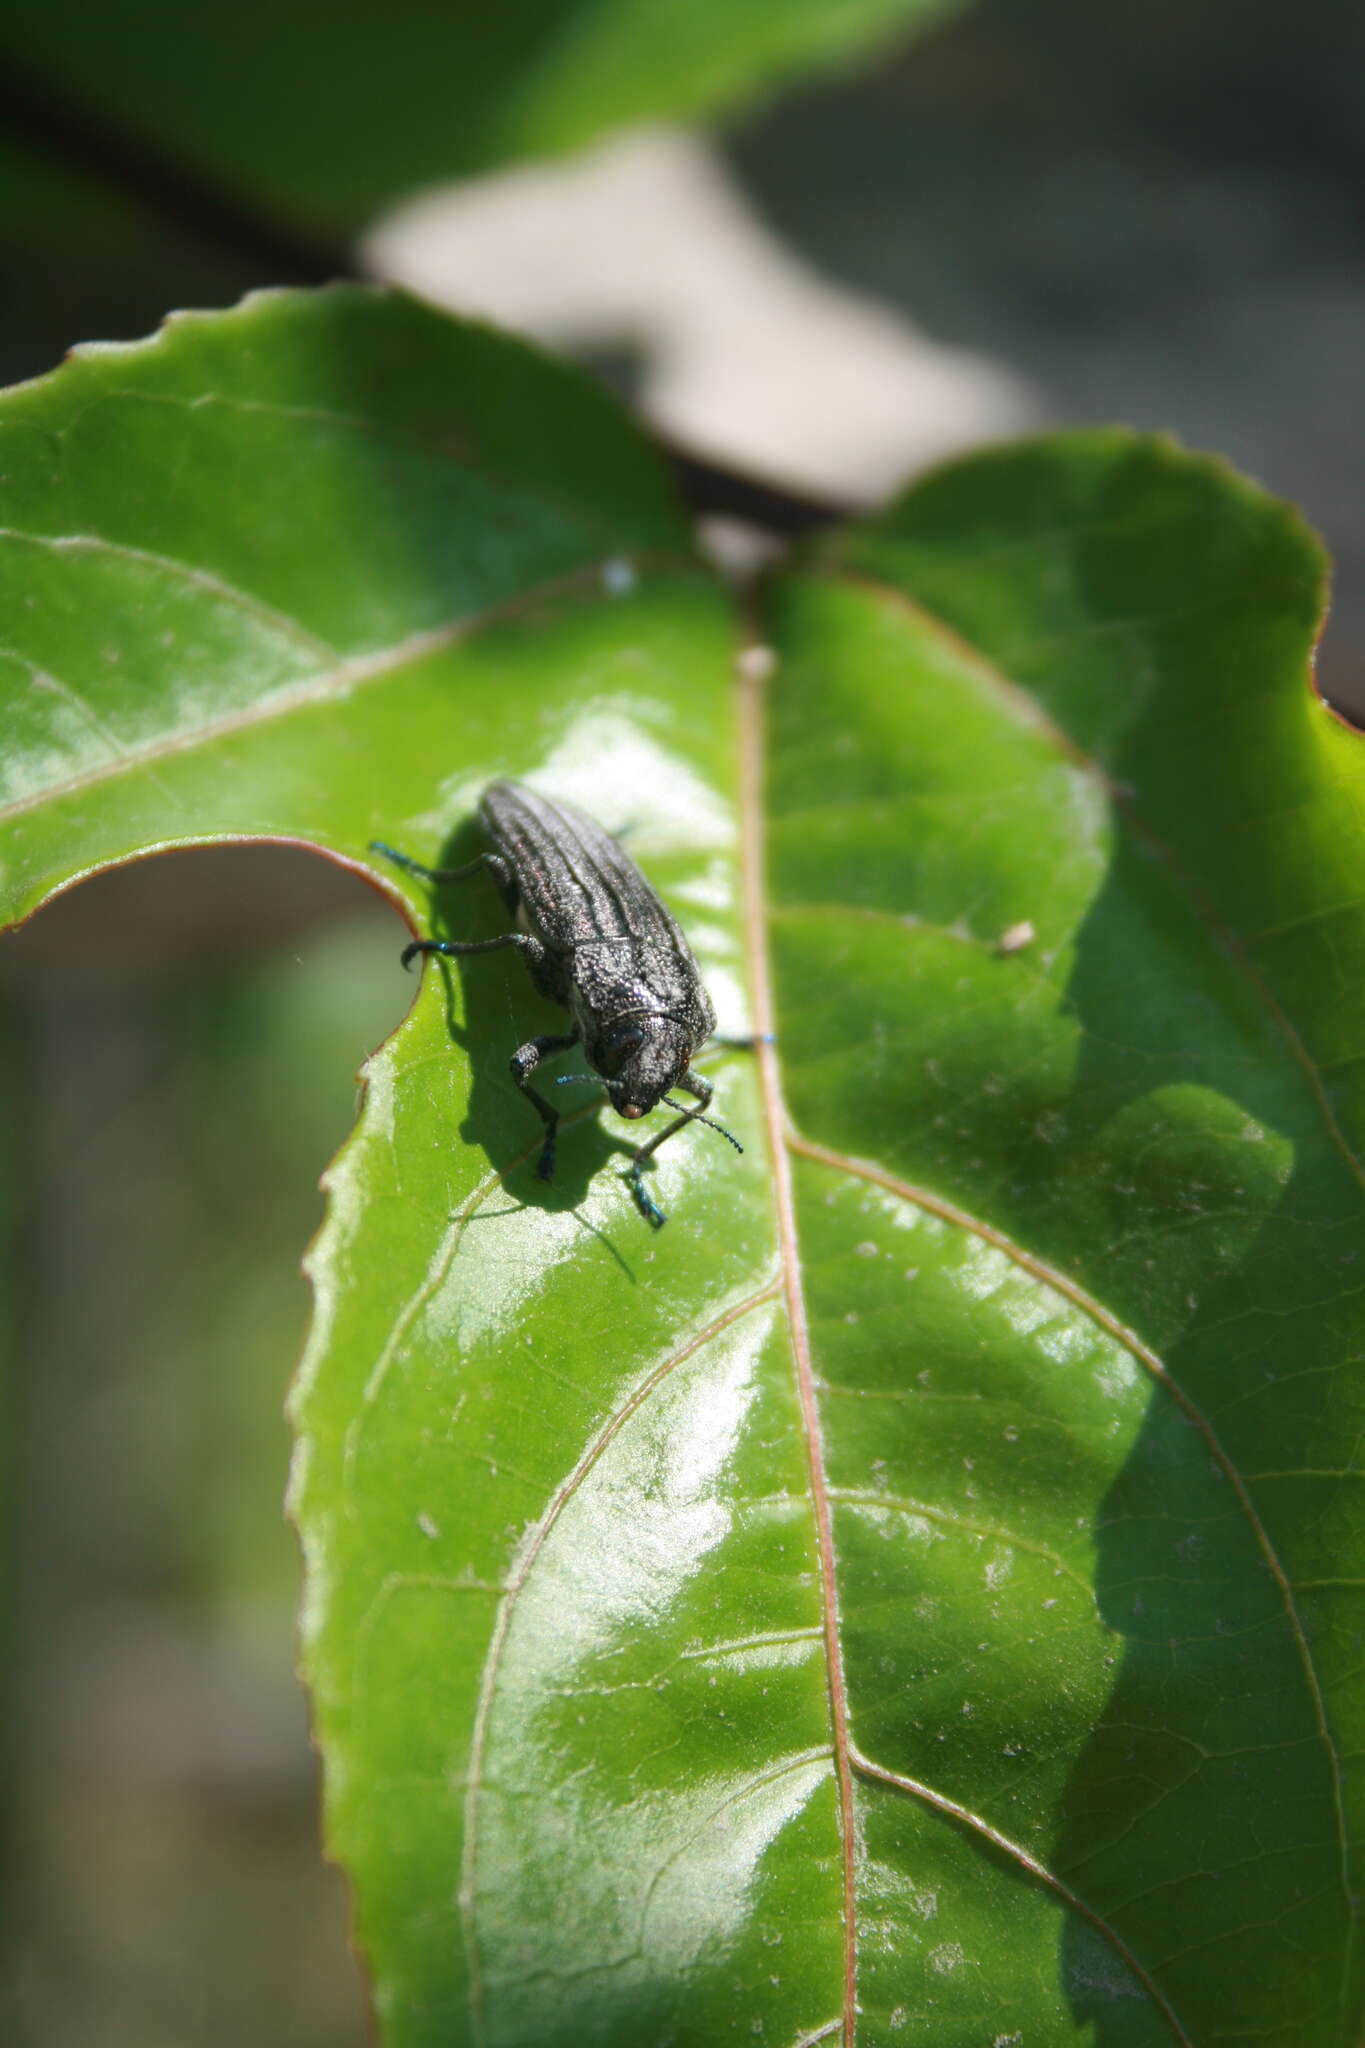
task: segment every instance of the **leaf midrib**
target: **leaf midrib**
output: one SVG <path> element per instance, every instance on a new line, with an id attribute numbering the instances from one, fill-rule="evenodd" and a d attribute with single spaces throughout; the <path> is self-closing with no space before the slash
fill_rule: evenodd
<path id="1" fill-rule="evenodd" d="M 844 2007 L 840 2027 L 843 2048 L 855 2048 L 857 2017 L 857 1910 L 853 1774 L 889 1785 L 952 1818 L 1016 1862 L 1070 1906 L 1108 1941 L 1161 2012 L 1180 2048 L 1194 2045 L 1158 1986 L 1113 1927 L 1026 1850 L 969 1809 L 864 1755 L 851 1738 L 841 1635 L 831 1505 L 801 1272 L 791 1162 L 791 1152 L 804 1153 L 847 1171 L 857 1168 L 842 1156 L 811 1145 L 796 1133 L 782 1095 L 767 935 L 769 921 L 764 854 L 765 679 L 761 663 L 738 661 L 741 835 L 745 946 L 756 1038 L 755 1050 L 772 1162 L 779 1245 L 798 1395 L 806 1434 L 818 1552 L 833 1742 L 840 1802 L 845 1950 Z M 1041 1278 L 1050 1270 L 977 1220 L 945 1203 L 936 1212 L 996 1242 L 1002 1251 L 1018 1250 L 1019 1261 Z M 867 1176 L 911 1200 L 911 1189 L 874 1169 Z M 1114 1336 L 1123 1328 L 1111 1317 Z M 1080 1290 L 1063 1287 L 1075 1299 Z M 926 1193 L 923 1206 L 935 1206 Z"/>
<path id="2" fill-rule="evenodd" d="M 740 837 L 744 943 L 755 1031 L 755 1056 L 768 1140 L 782 1282 L 799 1403 L 805 1432 L 819 1568 L 823 1628 L 840 1817 L 844 1967 L 841 2036 L 845 2048 L 853 2048 L 856 2028 L 857 1944 L 856 1849 L 851 1747 L 830 1500 L 801 1271 L 791 1164 L 787 1143 L 788 1119 L 782 1093 L 767 935 L 766 868 L 764 839 L 766 731 L 764 663 L 745 659 L 743 649 L 737 653 Z"/>

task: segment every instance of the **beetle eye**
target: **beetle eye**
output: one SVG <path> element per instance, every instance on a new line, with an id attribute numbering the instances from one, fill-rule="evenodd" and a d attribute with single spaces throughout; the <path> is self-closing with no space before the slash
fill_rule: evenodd
<path id="1" fill-rule="evenodd" d="M 645 1033 L 641 1025 L 633 1024 L 625 1027 L 611 1038 L 608 1048 L 608 1055 L 613 1069 L 618 1070 L 625 1060 L 644 1043 Z"/>

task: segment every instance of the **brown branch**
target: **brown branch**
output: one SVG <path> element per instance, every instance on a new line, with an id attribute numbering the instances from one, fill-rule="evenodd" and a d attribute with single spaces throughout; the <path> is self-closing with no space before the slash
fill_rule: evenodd
<path id="1" fill-rule="evenodd" d="M 46 155 L 117 188 L 169 227 L 246 263 L 262 284 L 316 285 L 357 275 L 345 244 L 283 222 L 245 193 L 225 187 L 175 152 L 161 147 L 96 107 L 65 95 L 0 49 L 0 124 Z M 846 516 L 847 509 L 728 468 L 661 439 L 659 445 L 672 470 L 681 496 L 694 514 L 727 514 L 784 538 L 795 538 Z"/>
<path id="2" fill-rule="evenodd" d="M 118 188 L 164 224 L 249 264 L 263 284 L 318 285 L 352 273 L 352 263 L 344 246 L 283 223 L 242 192 L 223 188 L 185 159 L 144 138 L 102 110 L 56 90 L 6 50 L 0 49 L 0 123 L 12 134 L 53 159 Z"/>

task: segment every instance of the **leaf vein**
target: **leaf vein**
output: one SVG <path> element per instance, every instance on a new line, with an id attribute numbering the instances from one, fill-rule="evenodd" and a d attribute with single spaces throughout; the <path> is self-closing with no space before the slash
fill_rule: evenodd
<path id="1" fill-rule="evenodd" d="M 1317 1733 L 1328 1758 L 1342 1889 L 1349 1904 L 1351 1897 L 1349 1834 L 1346 1819 L 1342 1763 L 1327 1716 L 1325 1698 L 1291 1578 L 1278 1553 L 1243 1476 L 1207 1418 L 1153 1350 L 1140 1337 L 1068 1275 L 1022 1247 L 992 1225 L 953 1204 L 874 1165 L 820 1145 L 791 1130 L 787 1142 L 792 1150 L 832 1169 L 879 1186 L 899 1198 L 987 1241 L 1044 1284 L 1058 1291 L 1129 1352 L 1132 1357 L 1171 1397 L 1204 1439 L 1216 1464 L 1230 1482 L 1257 1546 L 1279 1592 L 1309 1694 Z M 1354 1472 L 1331 1476 L 1362 1476 Z"/>
<path id="2" fill-rule="evenodd" d="M 889 1769 L 853 1749 L 852 1765 L 862 1776 L 909 1794 L 990 1842 L 997 1851 L 1029 1872 L 1093 1927 L 1114 1948 L 1165 2019 L 1181 2048 L 1196 2048 L 1193 2041 L 1161 1989 L 1115 1928 L 1034 1855 L 973 1811 L 918 1780 Z"/>
<path id="3" fill-rule="evenodd" d="M 602 1424 L 523 1541 L 496 1618 L 484 1663 L 471 1734 L 466 1780 L 465 1823 L 459 1902 L 469 1975 L 469 2007 L 472 2033 L 477 2040 L 482 2034 L 481 1985 L 475 1926 L 476 1880 L 478 1844 L 478 1803 L 483 1787 L 483 1766 L 494 1695 L 515 1606 L 554 1526 L 567 1505 L 615 1437 L 661 1383 L 705 1345 L 741 1319 L 777 1297 L 781 1283 L 776 1279 L 721 1313 L 656 1366 Z"/>
<path id="4" fill-rule="evenodd" d="M 334 658 L 339 650 L 293 618 L 196 564 L 183 562 L 159 552 L 111 540 L 101 535 L 78 533 L 54 535 L 28 533 L 12 528 L 0 528 L 0 540 L 62 553 L 106 555 L 150 569 L 199 590 L 290 639 L 314 657 Z"/>
<path id="5" fill-rule="evenodd" d="M 962 1516 L 950 1511 L 903 1497 L 835 1487 L 830 1489 L 830 1499 L 845 1505 L 890 1511 L 946 1524 L 969 1533 L 997 1539 L 1015 1549 L 1033 1554 L 1055 1566 L 1058 1572 L 1070 1579 L 1080 1588 L 1091 1605 L 1096 1605 L 1093 1585 L 1057 1551 L 1045 1544 L 1022 1538 L 1009 1530 Z"/>
<path id="6" fill-rule="evenodd" d="M 0 806 L 0 821 L 82 791 L 91 786 L 216 742 L 293 712 L 341 700 L 359 688 L 384 679 L 410 663 L 463 643 L 482 631 L 519 616 L 550 599 L 590 591 L 600 580 L 602 561 L 598 559 L 458 619 L 446 621 L 372 653 L 344 660 L 331 668 L 282 687 L 251 704 L 183 731 L 167 733 L 141 747 L 128 749 L 118 761 L 102 763 Z M 650 557 L 655 563 L 668 559 L 683 564 L 687 558 Z"/>

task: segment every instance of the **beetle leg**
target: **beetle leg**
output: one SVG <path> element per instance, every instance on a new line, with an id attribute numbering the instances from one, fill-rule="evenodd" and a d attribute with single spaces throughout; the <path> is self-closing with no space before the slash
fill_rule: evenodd
<path id="1" fill-rule="evenodd" d="M 530 1075 L 545 1057 L 570 1048 L 579 1042 L 579 1033 L 575 1031 L 569 1034 L 541 1036 L 522 1045 L 512 1056 L 510 1066 L 514 1081 L 536 1109 L 545 1127 L 545 1135 L 537 1165 L 537 1177 L 547 1182 L 553 1178 L 559 1113 L 530 1085 Z"/>
<path id="2" fill-rule="evenodd" d="M 635 1151 L 625 1176 L 637 1208 L 654 1229 L 659 1229 L 668 1218 L 653 1200 L 644 1185 L 643 1172 L 645 1165 L 667 1139 L 708 1107 L 715 1090 L 706 1079 L 689 1068 L 676 1085 L 691 1094 L 697 1101 L 698 1111 L 684 1111 L 648 1142 Z"/>
<path id="3" fill-rule="evenodd" d="M 535 968 L 545 959 L 545 949 L 539 940 L 527 934 L 509 933 L 485 940 L 463 942 L 430 938 L 411 942 L 403 950 L 401 960 L 406 968 L 417 955 L 437 954 L 446 957 L 458 957 L 489 952 L 510 946 L 521 950 L 530 967 Z"/>
<path id="4" fill-rule="evenodd" d="M 380 853 L 406 871 L 432 883 L 441 884 L 468 878 L 481 871 L 489 871 L 502 889 L 510 887 L 511 877 L 507 862 L 502 856 L 489 852 L 482 853 L 470 862 L 456 868 L 430 868 L 383 842 L 371 841 L 368 849 Z"/>
<path id="5" fill-rule="evenodd" d="M 454 868 L 429 868 L 383 842 L 371 841 L 369 850 L 379 852 L 405 870 L 433 883 L 443 883 L 467 878 L 481 871 L 488 871 L 505 891 L 510 890 L 511 880 L 508 864 L 499 854 L 483 853 L 467 864 Z M 540 966 L 544 958 L 544 947 L 529 934 L 505 934 L 486 941 L 463 942 L 429 939 L 412 942 L 403 951 L 401 958 L 405 968 L 418 954 L 437 953 L 447 958 L 494 950 L 510 945 L 522 950 L 531 969 Z"/>

